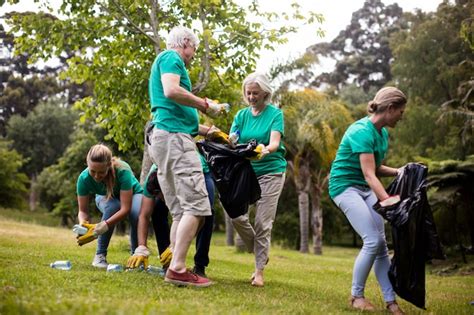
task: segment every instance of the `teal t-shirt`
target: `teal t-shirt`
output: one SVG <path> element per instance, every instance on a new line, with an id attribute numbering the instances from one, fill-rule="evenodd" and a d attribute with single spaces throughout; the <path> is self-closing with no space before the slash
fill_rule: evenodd
<path id="1" fill-rule="evenodd" d="M 376 128 L 369 118 L 365 117 L 355 122 L 348 128 L 343 137 L 340 144 L 331 168 L 329 182 L 329 193 L 332 199 L 349 187 L 358 185 L 361 186 L 368 186 L 363 174 L 360 163 L 359 155 L 362 153 L 373 153 L 375 159 L 376 167 L 379 167 L 383 161 L 388 148 L 388 132 L 386 128 L 382 128 L 381 134 Z"/>
<path id="2" fill-rule="evenodd" d="M 270 136 L 272 131 L 279 131 L 283 140 L 284 135 L 284 119 L 282 111 L 278 108 L 269 103 L 259 115 L 254 116 L 251 111 L 251 107 L 244 108 L 237 113 L 231 127 L 231 132 L 240 131 L 240 137 L 237 143 L 246 143 L 254 138 L 260 144 L 268 145 L 270 141 Z M 254 170 L 257 176 L 268 174 L 273 174 L 285 172 L 287 163 L 284 157 L 286 151 L 283 145 L 283 141 L 280 141 L 280 145 L 276 152 L 270 153 L 261 160 L 251 162 Z"/>
<path id="3" fill-rule="evenodd" d="M 180 86 L 190 92 L 192 88 L 190 79 L 183 60 L 177 52 L 173 50 L 166 50 L 157 56 L 152 66 L 149 81 L 149 92 L 153 122 L 156 128 L 172 132 L 177 132 L 189 134 L 195 137 L 198 133 L 199 123 L 199 118 L 197 109 L 177 103 L 170 99 L 165 97 L 161 77 L 164 73 L 172 73 L 180 76 Z"/>
<path id="4" fill-rule="evenodd" d="M 144 183 L 143 192 L 144 196 L 148 197 L 149 198 L 154 198 L 154 197 L 147 189 L 147 185 L 149 178 L 150 174 L 157 170 L 157 166 L 154 164 L 153 164 L 150 169 L 147 175 L 146 179 Z M 200 153 L 199 155 L 203 169 L 203 173 L 209 173 L 209 167 L 203 156 Z"/>
<path id="5" fill-rule="evenodd" d="M 134 194 L 139 194 L 143 192 L 142 188 L 138 181 L 134 175 L 129 165 L 125 162 L 120 160 L 119 165 L 115 167 L 115 175 L 116 175 L 114 188 L 113 189 L 113 197 L 120 198 L 120 191 L 122 190 L 126 191 L 132 189 Z M 82 171 L 78 178 L 77 182 L 76 191 L 78 196 L 99 195 L 107 196 L 107 190 L 105 184 L 101 182 L 96 182 L 93 177 L 89 173 L 89 169 L 87 168 Z"/>

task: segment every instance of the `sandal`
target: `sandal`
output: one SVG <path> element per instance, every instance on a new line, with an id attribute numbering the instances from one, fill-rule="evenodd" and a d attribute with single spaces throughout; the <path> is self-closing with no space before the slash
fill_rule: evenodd
<path id="1" fill-rule="evenodd" d="M 398 315 L 403 315 L 405 314 L 401 309 L 396 301 L 391 301 L 393 302 L 387 302 L 387 307 L 386 305 L 387 310 L 393 314 Z"/>
<path id="2" fill-rule="evenodd" d="M 351 296 L 349 302 L 351 307 L 359 310 L 366 311 L 375 311 L 375 307 L 370 301 L 363 297 L 357 297 Z"/>

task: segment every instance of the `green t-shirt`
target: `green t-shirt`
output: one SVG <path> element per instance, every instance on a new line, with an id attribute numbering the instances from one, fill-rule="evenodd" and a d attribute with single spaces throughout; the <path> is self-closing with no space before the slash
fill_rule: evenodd
<path id="1" fill-rule="evenodd" d="M 157 170 L 157 166 L 154 164 L 153 164 L 150 169 L 147 175 L 146 179 L 144 183 L 143 192 L 144 196 L 148 197 L 149 198 L 154 198 L 155 196 L 150 193 L 147 189 L 147 185 L 149 178 L 150 174 Z M 203 156 L 200 153 L 199 155 L 203 169 L 203 173 L 209 173 L 209 167 Z"/>
<path id="2" fill-rule="evenodd" d="M 134 175 L 129 165 L 125 162 L 120 160 L 119 165 L 115 167 L 115 175 L 116 175 L 114 188 L 113 189 L 113 197 L 120 198 L 120 190 L 126 191 L 132 189 L 133 189 L 133 194 L 139 194 L 143 192 L 142 188 L 138 181 Z M 107 196 L 107 190 L 105 184 L 102 182 L 96 182 L 93 177 L 89 173 L 89 169 L 87 168 L 82 171 L 78 178 L 77 182 L 76 191 L 78 196 L 99 195 Z"/>
<path id="3" fill-rule="evenodd" d="M 270 141 L 270 136 L 272 131 L 276 131 L 280 132 L 282 140 L 284 135 L 284 119 L 282 111 L 278 108 L 269 103 L 259 115 L 254 116 L 251 111 L 251 107 L 244 108 L 237 113 L 231 127 L 231 132 L 240 131 L 240 137 L 237 143 L 246 143 L 254 138 L 260 144 L 268 145 Z M 270 153 L 261 160 L 251 162 L 254 170 L 257 176 L 268 174 L 273 174 L 285 172 L 287 163 L 284 157 L 286 151 L 283 145 L 283 141 L 280 141 L 280 145 L 276 152 Z"/>
<path id="4" fill-rule="evenodd" d="M 177 52 L 173 50 L 166 50 L 157 56 L 152 66 L 149 81 L 149 92 L 153 122 L 156 128 L 172 132 L 177 132 L 189 134 L 195 136 L 198 134 L 199 120 L 197 109 L 187 106 L 179 104 L 170 99 L 165 97 L 161 78 L 163 74 L 168 73 L 176 74 L 180 76 L 180 86 L 190 92 L 192 88 L 190 79 L 183 60 Z"/>
<path id="5" fill-rule="evenodd" d="M 380 134 L 374 125 L 370 120 L 368 116 L 355 122 L 348 128 L 343 137 L 339 146 L 335 159 L 332 164 L 329 181 L 329 193 L 332 199 L 349 187 L 354 186 L 368 186 L 362 171 L 359 157 L 361 153 L 373 153 L 375 159 L 376 167 L 379 167 L 384 159 L 388 148 L 388 131 L 383 127 Z"/>

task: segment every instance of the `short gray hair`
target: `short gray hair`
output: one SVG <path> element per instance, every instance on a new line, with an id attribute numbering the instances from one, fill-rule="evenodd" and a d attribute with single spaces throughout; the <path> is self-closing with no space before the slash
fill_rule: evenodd
<path id="1" fill-rule="evenodd" d="M 267 76 L 261 73 L 254 72 L 254 73 L 249 74 L 244 80 L 242 86 L 242 90 L 243 96 L 245 101 L 247 101 L 245 90 L 246 85 L 250 84 L 255 83 L 265 92 L 267 93 L 267 95 L 264 100 L 265 105 L 266 104 L 270 103 L 271 97 L 272 99 L 273 90 L 270 85 L 269 78 L 268 80 Z"/>
<path id="2" fill-rule="evenodd" d="M 178 26 L 171 29 L 169 33 L 166 41 L 166 45 L 167 49 L 179 48 L 183 48 L 187 41 L 196 48 L 199 44 L 199 41 L 197 37 L 191 29 L 182 26 Z"/>

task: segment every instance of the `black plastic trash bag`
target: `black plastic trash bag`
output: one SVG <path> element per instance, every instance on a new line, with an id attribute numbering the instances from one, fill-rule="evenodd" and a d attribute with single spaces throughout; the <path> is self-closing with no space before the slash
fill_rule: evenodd
<path id="1" fill-rule="evenodd" d="M 218 191 L 219 199 L 230 218 L 235 218 L 248 212 L 249 205 L 256 202 L 261 196 L 261 191 L 257 177 L 248 159 L 258 155 L 254 151 L 257 145 L 256 141 L 252 141 L 246 144 L 239 144 L 234 149 L 224 144 L 220 144 L 203 140 L 196 143 L 198 147 L 208 163 Z"/>
<path id="2" fill-rule="evenodd" d="M 387 188 L 387 192 L 391 195 L 400 195 L 401 202 L 391 207 L 380 207 L 378 203 L 373 207 L 392 225 L 392 237 L 394 252 L 389 272 L 389 278 L 397 295 L 418 307 L 425 309 L 425 262 L 433 258 L 440 259 L 445 259 L 439 240 L 430 206 L 428 202 L 426 193 L 427 181 L 427 167 L 420 164 L 410 163 L 405 166 L 403 170 Z"/>

